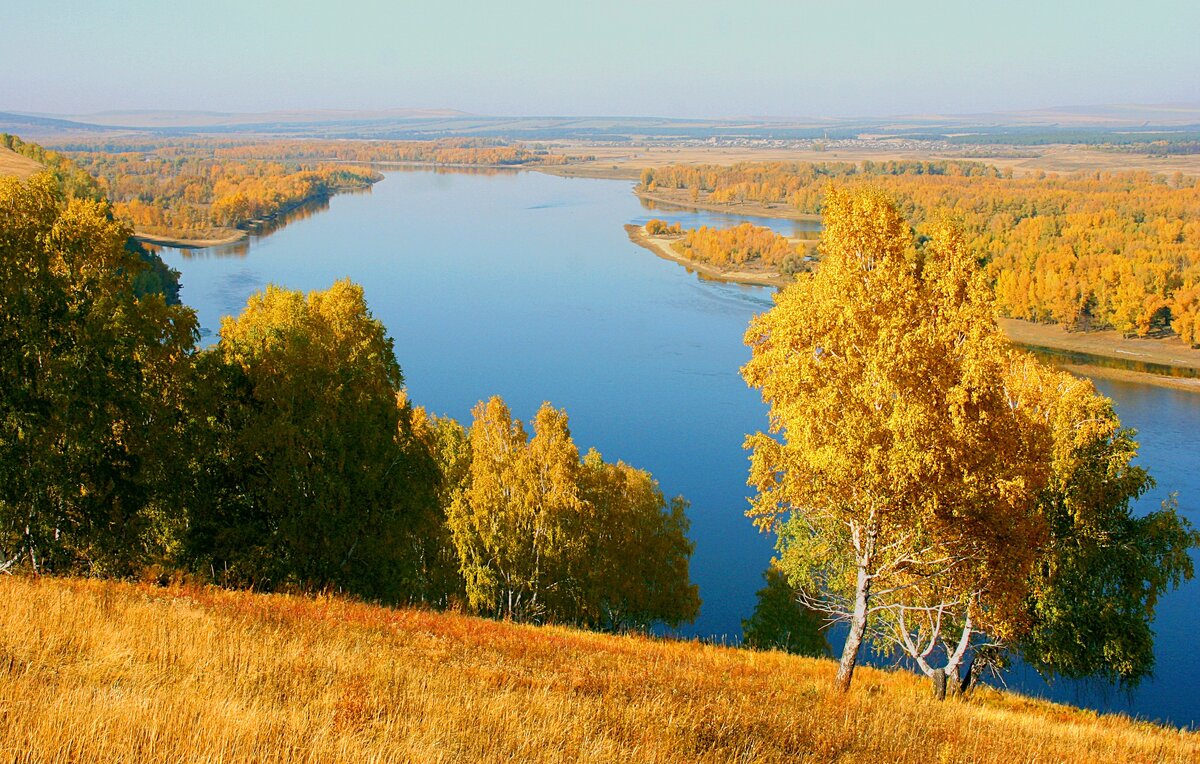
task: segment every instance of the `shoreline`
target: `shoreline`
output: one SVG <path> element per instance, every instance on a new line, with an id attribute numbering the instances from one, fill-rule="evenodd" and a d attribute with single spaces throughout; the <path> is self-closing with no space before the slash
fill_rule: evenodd
<path id="1" fill-rule="evenodd" d="M 332 187 L 294 202 L 264 217 L 244 221 L 234 228 L 225 228 L 227 235 L 211 238 L 191 238 L 185 235 L 165 234 L 155 234 L 135 229 L 132 237 L 140 242 L 154 245 L 184 249 L 201 249 L 232 244 L 245 240 L 251 235 L 259 233 L 264 227 L 270 227 L 282 220 L 286 223 L 286 216 L 311 204 L 325 202 L 339 194 L 369 191 L 382 177 L 363 187 L 345 185 Z"/>
<path id="2" fill-rule="evenodd" d="M 237 230 L 229 235 L 219 238 L 197 239 L 164 235 L 153 234 L 141 231 L 135 230 L 131 237 L 140 242 L 153 245 L 183 249 L 200 249 L 231 244 L 248 238 L 249 232 L 242 230 Z"/>
<path id="3" fill-rule="evenodd" d="M 1165 373 L 1160 374 L 1153 370 L 1139 371 L 1135 373 L 1169 377 L 1169 370 L 1176 369 L 1200 374 L 1200 349 L 1190 348 L 1177 337 L 1158 339 L 1125 337 L 1115 330 L 1104 330 L 1085 332 L 1071 332 L 1056 324 L 1042 324 L 1020 319 L 1000 317 L 999 322 L 1003 331 L 1015 344 L 1095 357 L 1112 359 L 1128 363 L 1139 363 L 1154 367 L 1162 367 Z"/>
<path id="4" fill-rule="evenodd" d="M 1034 351 L 1040 350 L 1050 355 L 1064 354 L 1068 357 L 1051 358 L 1055 365 L 1083 376 L 1142 383 L 1200 393 L 1200 349 L 1190 348 L 1177 338 L 1156 339 L 1126 338 L 1116 331 L 1070 332 L 1058 325 L 1036 323 L 1020 319 L 999 317 L 998 322 L 1005 336 L 1015 345 Z M 792 282 L 791 278 L 775 272 L 725 271 L 713 266 L 689 260 L 673 250 L 668 238 L 648 236 L 643 226 L 628 224 L 624 227 L 631 241 L 658 256 L 682 265 L 705 279 L 756 286 L 783 288 Z M 1148 369 L 1107 366 L 1102 361 L 1147 365 Z M 1170 374 L 1174 370 L 1190 372 L 1191 376 Z"/>
<path id="5" fill-rule="evenodd" d="M 702 277 L 711 280 L 757 286 L 772 286 L 781 288 L 791 283 L 792 279 L 777 272 L 769 271 L 726 271 L 711 265 L 691 260 L 674 251 L 667 239 L 647 235 L 644 226 L 628 224 L 624 227 L 631 241 L 660 257 L 683 265 L 690 271 L 694 271 Z"/>
<path id="6" fill-rule="evenodd" d="M 688 192 L 681 190 L 647 192 L 635 187 L 634 194 L 643 201 L 676 207 L 745 216 L 792 220 L 807 222 L 820 222 L 821 215 L 800 212 L 784 204 L 765 204 L 753 202 L 740 202 L 716 203 L 703 200 L 692 201 Z"/>
<path id="7" fill-rule="evenodd" d="M 1174 377 L 1126 369 L 1107 367 L 1084 363 L 1052 362 L 1055 366 L 1078 376 L 1139 384 L 1146 384 L 1191 393 L 1200 394 L 1200 378 Z"/>

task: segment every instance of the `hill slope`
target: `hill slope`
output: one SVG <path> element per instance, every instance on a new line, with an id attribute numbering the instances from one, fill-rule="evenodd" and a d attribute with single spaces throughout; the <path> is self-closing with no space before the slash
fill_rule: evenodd
<path id="1" fill-rule="evenodd" d="M 1200 736 L 984 690 L 969 701 L 933 702 L 924 683 L 909 675 L 862 669 L 848 698 L 827 693 L 833 662 L 683 643 L 506 624 L 458 615 L 379 608 L 340 600 L 130 585 L 91 581 L 0 577 L 0 759 L 15 761 L 122 760 L 193 761 L 785 761 L 921 762 L 930 761 L 1195 761 L 1200 755 Z"/>
<path id="2" fill-rule="evenodd" d="M 14 175 L 19 179 L 23 180 L 42 170 L 44 166 L 33 160 L 0 145 L 0 176 Z"/>

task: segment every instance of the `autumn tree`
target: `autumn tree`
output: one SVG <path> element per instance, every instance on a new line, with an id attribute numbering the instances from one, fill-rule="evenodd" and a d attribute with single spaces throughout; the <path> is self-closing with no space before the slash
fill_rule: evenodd
<path id="1" fill-rule="evenodd" d="M 1137 446 L 1090 384 L 1044 366 L 1001 340 L 983 274 L 957 226 L 943 217 L 922 229 L 920 249 L 907 247 L 908 232 L 890 202 L 875 191 L 832 194 L 822 246 L 827 258 L 818 274 L 780 293 L 774 310 L 756 319 L 746 337 L 754 349 L 746 379 L 764 390 L 776 436 L 752 435 L 751 482 L 760 490 L 750 514 L 779 534 L 780 564 L 812 606 L 850 624 L 838 680 L 846 688 L 863 638 L 904 654 L 932 680 L 939 695 L 962 686 L 965 667 L 977 651 L 1022 652 L 1045 674 L 1100 676 L 1132 685 L 1153 666 L 1151 621 L 1157 597 L 1192 573 L 1188 552 L 1198 537 L 1168 508 L 1143 518 L 1132 518 L 1130 504 L 1149 484 L 1145 473 L 1131 464 Z"/>
<path id="2" fill-rule="evenodd" d="M 412 434 L 412 410 L 399 396 L 403 377 L 384 327 L 369 312 L 360 286 L 341 280 L 325 291 L 304 294 L 271 286 L 250 298 L 242 315 L 223 321 L 219 343 L 205 360 L 211 395 L 212 449 L 197 467 L 201 486 L 189 529 L 188 546 L 193 565 L 230 583 L 262 586 L 336 587 L 389 602 L 419 599 L 423 590 L 421 539 L 438 520 L 435 491 L 436 469 L 431 455 Z"/>
<path id="3" fill-rule="evenodd" d="M 469 603 L 480 612 L 517 619 L 541 618 L 556 589 L 565 587 L 566 561 L 571 543 L 579 543 L 565 532 L 575 514 L 583 510 L 578 488 L 579 455 L 565 428 L 565 415 L 544 405 L 536 415 L 533 443 L 528 442 L 524 428 L 498 396 L 475 407 L 469 437 L 471 461 L 468 486 L 448 512 L 448 522 L 459 555 Z M 536 449 L 540 463 L 530 455 Z"/>
<path id="4" fill-rule="evenodd" d="M 1004 343 L 990 315 L 985 285 L 974 275 L 953 225 L 939 226 L 927 251 L 915 251 L 910 230 L 886 195 L 867 189 L 846 193 L 831 191 L 827 198 L 821 269 L 778 294 L 775 308 L 753 320 L 745 338 L 753 356 L 742 372 L 770 406 L 771 433 L 752 434 L 750 483 L 758 490 L 749 512 L 761 529 L 781 531 L 781 563 L 793 584 L 812 597 L 810 603 L 850 626 L 835 684 L 847 690 L 870 621 L 890 608 L 895 616 L 968 591 L 986 595 L 996 603 L 980 603 L 975 613 L 1000 613 L 1013 596 L 1011 588 L 986 582 L 1021 577 L 1032 563 L 1021 541 L 1038 530 L 1028 519 L 1037 481 L 1036 466 L 1020 458 L 1021 434 L 1002 391 Z"/>
<path id="5" fill-rule="evenodd" d="M 127 246 L 130 230 L 114 220 L 107 203 L 67 195 L 49 173 L 22 182 L 0 177 L 0 569 L 22 564 L 31 570 L 123 574 L 168 554 L 164 528 L 177 524 L 181 509 L 170 499 L 178 476 L 177 434 L 184 417 L 183 392 L 197 327 L 191 310 L 167 305 L 161 293 L 139 295 L 134 282 L 144 266 Z"/>
<path id="6" fill-rule="evenodd" d="M 499 396 L 475 406 L 468 442 L 470 464 L 447 512 L 448 527 L 458 553 L 469 604 L 479 612 L 512 619 L 561 621 L 609 629 L 644 628 L 657 621 L 675 625 L 694 619 L 699 603 L 695 586 L 689 582 L 688 563 L 693 547 L 686 537 L 688 525 L 682 499 L 667 501 L 649 474 L 621 463 L 609 464 L 592 451 L 582 461 L 570 434 L 566 414 L 544 404 L 534 417 L 532 439 Z"/>

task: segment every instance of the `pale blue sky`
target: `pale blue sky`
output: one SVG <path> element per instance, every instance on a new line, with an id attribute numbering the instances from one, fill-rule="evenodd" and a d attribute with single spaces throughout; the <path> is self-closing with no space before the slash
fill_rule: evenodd
<path id="1" fill-rule="evenodd" d="M 253 111 L 301 108 L 449 107 L 482 114 L 718 116 L 848 116 L 969 112 L 1115 103 L 1200 103 L 1200 1 L 1142 2 L 936 2 L 932 0 L 836 2 L 737 0 L 549 2 L 522 0 L 411 2 L 356 0 L 269 2 L 214 0 L 187 3 L 157 0 L 0 0 L 0 110 L 71 113 L 130 108 Z"/>

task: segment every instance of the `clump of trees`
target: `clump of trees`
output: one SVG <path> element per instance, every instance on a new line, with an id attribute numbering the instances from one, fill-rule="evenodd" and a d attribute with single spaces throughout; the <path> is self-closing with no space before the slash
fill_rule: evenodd
<path id="1" fill-rule="evenodd" d="M 64 195 L 51 173 L 43 173 L 22 184 L 13 178 L 0 178 L 0 569 L 65 570 L 122 575 L 151 558 L 162 519 L 173 512 L 174 478 L 173 446 L 186 420 L 187 379 L 196 328 L 193 312 L 167 302 L 161 294 L 137 294 L 134 278 L 145 266 L 127 246 L 129 231 L 114 219 L 106 203 Z"/>
<path id="2" fill-rule="evenodd" d="M 482 614 L 613 629 L 646 628 L 653 623 L 679 624 L 695 618 L 699 603 L 687 569 L 692 549 L 683 499 L 666 500 L 650 474 L 590 453 L 580 460 L 563 412 L 544 406 L 535 419 L 532 441 L 498 398 L 479 406 L 469 432 L 452 420 L 433 417 L 407 400 L 392 341 L 367 307 L 362 289 L 347 280 L 308 294 L 272 287 L 251 297 L 241 316 L 224 320 L 217 345 L 198 351 L 194 312 L 133 287 L 142 262 L 125 246 L 130 232 L 103 202 L 65 197 L 52 175 L 42 174 L 25 183 L 0 177 L 0 570 L 128 576 L 151 570 L 179 571 L 230 586 L 337 590 L 384 602 L 447 606 L 459 602 Z"/>
<path id="3" fill-rule="evenodd" d="M 670 224 L 660 219 L 655 218 L 648 221 L 644 227 L 647 234 L 651 236 L 683 236 L 683 230 L 679 223 Z"/>
<path id="4" fill-rule="evenodd" d="M 828 188 L 847 188 L 866 183 L 887 191 L 911 220 L 923 225 L 928 211 L 943 208 L 957 211 L 970 250 L 987 261 L 986 271 L 1002 314 L 1033 321 L 1059 323 L 1071 329 L 1113 328 L 1127 335 L 1148 336 L 1171 329 L 1187 342 L 1199 346 L 1196 293 L 1200 285 L 1200 186 L 1194 178 L 1137 172 L 1084 172 L 1061 175 L 1036 172 L 1021 176 L 980 163 L 956 161 L 931 162 L 897 161 L 852 163 L 742 163 L 729 166 L 704 165 L 649 168 L 642 173 L 642 189 L 687 191 L 694 200 L 712 203 L 752 202 L 787 205 L 806 213 L 824 214 Z"/>
<path id="5" fill-rule="evenodd" d="M 23 141 L 19 138 L 10 134 L 0 133 L 0 145 L 40 163 L 51 177 L 57 194 L 65 198 L 74 198 L 95 202 L 105 202 L 105 194 L 99 182 L 64 154 L 48 150 L 36 144 Z M 133 287 L 137 295 L 160 293 L 172 304 L 178 303 L 178 273 L 167 267 L 158 255 L 148 250 L 130 236 L 124 245 L 141 263 L 133 269 Z"/>
<path id="6" fill-rule="evenodd" d="M 700 605 L 696 587 L 688 581 L 687 568 L 693 545 L 687 538 L 686 502 L 680 496 L 668 502 L 650 474 L 621 463 L 607 463 L 594 449 L 581 459 L 569 432 L 567 414 L 544 403 L 532 421 L 532 438 L 499 397 L 474 407 L 472 425 L 460 442 L 470 454 L 469 469 L 461 470 L 447 514 L 449 531 L 461 565 L 468 601 L 476 610 L 510 618 L 563 620 L 608 629 L 645 628 L 657 620 L 675 626 L 694 619 Z"/>
<path id="7" fill-rule="evenodd" d="M 710 228 L 706 226 L 684 232 L 682 238 L 671 245 L 676 252 L 690 260 L 714 265 L 722 268 L 753 267 L 791 272 L 799 270 L 803 261 L 797 247 L 785 237 L 768 228 L 748 223 L 743 223 L 728 229 Z"/>
<path id="8" fill-rule="evenodd" d="M 1193 573 L 1189 551 L 1200 537 L 1171 507 L 1135 519 L 1129 503 L 1148 487 L 1149 477 L 1132 463 L 1137 445 L 1090 383 L 1050 369 L 1006 344 L 996 324 L 988 284 L 957 223 L 936 216 L 915 235 L 892 200 L 880 190 L 833 191 L 826 197 L 821 269 L 777 294 L 775 308 L 753 320 L 745 338 L 753 353 L 742 374 L 770 406 L 770 432 L 750 435 L 750 483 L 758 490 L 749 513 L 762 529 L 778 533 L 779 565 L 807 605 L 849 625 L 836 683 L 847 690 L 864 640 L 904 653 L 943 691 L 969 685 L 976 655 L 1019 653 L 1045 674 L 1098 675 L 1131 686 L 1153 669 L 1151 621 L 1158 596 Z"/>

